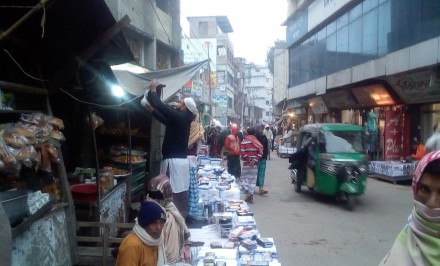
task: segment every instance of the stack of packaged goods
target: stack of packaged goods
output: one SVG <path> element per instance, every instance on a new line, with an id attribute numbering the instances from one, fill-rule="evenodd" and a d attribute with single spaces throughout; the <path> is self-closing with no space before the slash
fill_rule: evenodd
<path id="1" fill-rule="evenodd" d="M 190 229 L 192 238 L 192 241 L 203 241 L 203 246 L 192 252 L 195 256 L 193 265 L 218 265 L 215 263 L 220 263 L 220 265 L 237 265 L 241 266 L 254 265 L 270 266 L 275 265 L 281 265 L 278 261 L 277 251 L 272 238 L 262 238 L 257 228 L 257 224 L 253 214 L 250 210 L 248 204 L 241 200 L 222 201 L 224 206 L 219 207 L 213 212 L 211 220 L 212 224 L 205 226 L 200 229 Z M 220 208 L 222 212 L 217 212 Z"/>

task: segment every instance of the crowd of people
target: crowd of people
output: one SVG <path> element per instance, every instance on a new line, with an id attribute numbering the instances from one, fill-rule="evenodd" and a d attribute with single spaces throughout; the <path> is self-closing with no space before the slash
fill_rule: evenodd
<path id="1" fill-rule="evenodd" d="M 191 222 L 198 213 L 198 200 L 199 202 L 197 175 L 198 166 L 197 157 L 200 153 L 203 144 L 209 146 L 209 157 L 225 159 L 228 173 L 235 177 L 245 195 L 245 201 L 252 204 L 256 186 L 260 195 L 269 193 L 264 189 L 266 162 L 270 157 L 270 152 L 274 144 L 275 130 L 267 125 L 259 125 L 240 130 L 235 123 L 223 129 L 218 126 L 210 126 L 203 128 L 199 122 L 197 107 L 193 99 L 189 97 L 171 105 L 162 102 L 157 92 L 158 84 L 152 80 L 141 104 L 160 122 L 166 127 L 164 139 L 162 145 L 162 158 L 160 170 L 160 174 L 149 181 L 147 197 L 141 204 L 132 232 L 125 237 L 119 248 L 116 265 L 163 265 L 168 263 L 174 265 L 184 265 L 189 262 L 187 256 L 190 240 L 190 235 L 187 224 Z"/>
<path id="2" fill-rule="evenodd" d="M 165 136 L 162 148 L 163 161 L 160 175 L 150 180 L 148 197 L 142 204 L 133 230 L 122 242 L 117 259 L 117 265 L 162 265 L 169 263 L 185 265 L 185 246 L 190 240 L 190 234 L 185 219 L 194 213 L 193 204 L 198 200 L 197 181 L 197 163 L 195 159 L 202 144 L 209 144 L 211 157 L 218 158 L 226 158 L 228 172 L 235 176 L 245 194 L 245 200 L 252 204 L 256 186 L 260 195 L 268 193 L 264 188 L 266 163 L 270 158 L 270 150 L 273 149 L 275 137 L 280 135 L 278 130 L 272 131 L 268 125 L 259 125 L 240 131 L 234 123 L 227 132 L 217 127 L 203 128 L 197 121 L 197 109 L 193 99 L 186 98 L 175 108 L 168 106 L 160 101 L 156 91 L 157 84 L 153 81 L 149 88 L 146 107 L 156 118 L 166 126 Z M 417 152 L 411 156 L 410 160 L 419 160 L 413 178 L 414 207 L 405 226 L 399 234 L 391 249 L 379 265 L 438 265 L 440 256 L 440 149 L 439 134 L 437 130 L 423 148 L 418 141 L 413 144 Z M 294 129 L 284 130 L 284 136 Z"/>

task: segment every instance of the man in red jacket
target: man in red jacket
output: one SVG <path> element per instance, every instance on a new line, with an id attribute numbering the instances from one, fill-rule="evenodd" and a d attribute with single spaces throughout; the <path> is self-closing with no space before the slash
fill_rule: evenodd
<path id="1" fill-rule="evenodd" d="M 238 127 L 236 124 L 232 124 L 231 127 L 231 134 L 226 137 L 225 144 L 226 149 L 228 150 L 227 163 L 228 172 L 236 178 L 236 180 L 240 180 L 241 169 L 240 160 L 239 155 L 240 157 L 240 141 L 238 137 Z"/>

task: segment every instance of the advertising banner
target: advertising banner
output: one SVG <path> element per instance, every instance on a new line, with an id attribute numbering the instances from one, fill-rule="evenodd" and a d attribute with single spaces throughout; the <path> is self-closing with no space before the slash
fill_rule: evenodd
<path id="1" fill-rule="evenodd" d="M 402 154 L 402 142 L 403 122 L 403 118 L 402 114 L 401 109 L 394 110 L 390 109 L 385 111 L 384 146 L 385 144 L 384 151 L 384 161 L 392 161 L 401 160 L 403 155 Z"/>

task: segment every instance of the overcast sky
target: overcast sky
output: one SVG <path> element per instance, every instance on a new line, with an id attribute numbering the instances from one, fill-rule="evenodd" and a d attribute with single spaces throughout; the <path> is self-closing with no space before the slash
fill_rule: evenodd
<path id="1" fill-rule="evenodd" d="M 196 16 L 227 16 L 230 22 L 234 32 L 229 34 L 234 47 L 234 57 L 242 57 L 246 59 L 248 63 L 253 62 L 260 65 L 265 65 L 267 50 L 274 45 L 274 40 L 285 40 L 285 27 L 280 25 L 285 21 L 287 14 L 287 0 L 181 0 L 181 25 L 185 34 L 189 37 L 189 26 L 187 17 Z"/>

